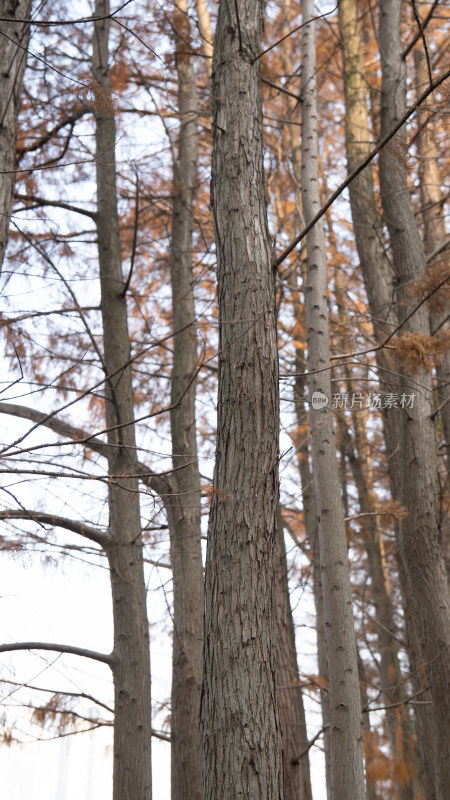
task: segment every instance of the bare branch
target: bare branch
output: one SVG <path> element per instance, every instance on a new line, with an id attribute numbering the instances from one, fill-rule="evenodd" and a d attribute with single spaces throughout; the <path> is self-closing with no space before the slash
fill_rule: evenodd
<path id="1" fill-rule="evenodd" d="M 105 654 L 74 646 L 69 645 L 40 642 L 21 642 L 13 643 L 0 644 L 0 652 L 10 652 L 24 650 L 43 650 L 69 654 L 76 655 L 98 661 L 104 663 L 113 668 L 115 661 L 113 654 Z"/>
<path id="2" fill-rule="evenodd" d="M 7 521 L 13 519 L 20 519 L 42 523 L 66 529 L 76 533 L 95 542 L 105 549 L 111 544 L 112 540 L 108 533 L 88 526 L 81 522 L 46 513 L 27 510 L 7 510 L 0 513 L 0 521 Z"/>
<path id="3" fill-rule="evenodd" d="M 278 268 L 287 257 L 305 237 L 307 234 L 317 223 L 354 179 L 366 168 L 410 118 L 421 104 L 426 100 L 428 96 L 450 77 L 450 68 L 443 73 L 417 98 L 416 102 L 409 107 L 396 124 L 370 152 L 357 168 L 353 170 L 332 194 L 328 200 L 301 232 L 281 254 L 274 262 L 274 269 Z"/>

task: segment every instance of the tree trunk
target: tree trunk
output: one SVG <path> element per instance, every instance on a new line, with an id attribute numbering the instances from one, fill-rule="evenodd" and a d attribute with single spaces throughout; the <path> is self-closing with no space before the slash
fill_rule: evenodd
<path id="1" fill-rule="evenodd" d="M 200 482 L 197 457 L 195 405 L 197 356 L 197 343 L 193 285 L 192 247 L 193 215 L 197 154 L 197 98 L 194 72 L 190 46 L 191 35 L 187 0 L 176 3 L 173 19 L 178 83 L 178 106 L 180 121 L 177 158 L 173 166 L 173 206 L 171 254 L 172 315 L 174 335 L 171 395 L 171 417 L 172 457 L 176 490 L 166 502 L 170 531 L 173 578 L 173 639 L 171 725 L 171 800 L 181 800 L 187 797 L 197 800 L 202 799 L 202 749 L 200 723 L 200 707 L 202 676 L 203 621 L 203 579 L 200 516 Z"/>
<path id="2" fill-rule="evenodd" d="M 351 208 L 356 244 L 376 339 L 381 342 L 398 323 L 397 305 L 393 284 L 392 272 L 383 244 L 380 216 L 375 200 L 372 169 L 368 166 L 349 186 Z M 346 143 L 348 170 L 352 171 L 369 152 L 371 138 L 369 128 L 367 105 L 367 86 L 361 36 L 357 18 L 357 8 L 354 0 L 343 0 L 339 5 L 339 19 L 343 50 L 344 82 L 346 109 Z M 392 495 L 395 500 L 401 501 L 400 420 L 398 408 L 383 410 L 383 424 L 387 466 L 389 473 Z M 429 767 L 433 761 L 434 738 L 432 714 L 429 705 L 416 705 L 414 709 L 417 725 L 418 740 L 423 779 L 428 800 L 435 798 L 433 769 Z M 409 653 L 413 675 L 414 692 L 423 689 L 420 667 L 423 660 L 415 627 L 416 622 L 409 602 L 404 594 L 405 623 L 409 644 Z M 399 379 L 386 360 L 383 351 L 378 351 L 376 356 L 381 389 L 398 395 L 400 391 Z M 399 566 L 403 591 L 406 584 L 403 565 L 400 560 Z"/>
<path id="3" fill-rule="evenodd" d="M 30 19 L 32 5 L 31 0 L 12 0 L 1 4 L 1 15 L 11 21 L 0 21 L 1 40 L 0 55 L 0 219 L 0 273 L 2 268 L 6 247 L 11 216 L 15 178 L 17 121 L 23 78 L 26 62 L 26 54 L 30 33 L 30 25 L 15 20 Z"/>
<path id="4" fill-rule="evenodd" d="M 297 756 L 307 748 L 308 742 L 303 696 L 298 669 L 295 638 L 295 631 L 290 601 L 287 571 L 287 565 L 282 514 L 278 510 L 277 541 L 274 551 L 274 588 L 276 661 L 277 691 L 279 703 L 282 734 L 285 792 L 285 800 L 312 800 L 309 760 L 308 752 L 299 760 Z"/>
<path id="5" fill-rule="evenodd" d="M 364 795 L 364 778 L 358 669 L 344 519 L 337 466 L 332 411 L 327 406 L 316 409 L 311 407 L 310 418 L 313 470 L 318 517 L 327 650 L 329 671 L 329 688 L 331 712 L 331 761 L 333 797 L 337 800 L 360 800 Z M 316 391 L 331 399 L 331 392 L 328 321 L 327 315 L 325 242 L 323 225 L 320 220 L 307 236 L 307 281 L 305 290 L 308 355 L 309 389 L 312 400 Z M 314 217 L 320 207 L 318 184 L 318 153 L 315 44 L 314 11 L 312 0 L 302 0 L 303 26 L 302 51 L 302 198 L 306 225 Z"/>
<path id="6" fill-rule="evenodd" d="M 330 720 L 330 706 L 328 688 L 329 679 L 326 649 L 322 584 L 320 563 L 320 547 L 314 484 L 309 462 L 309 454 L 310 438 L 305 429 L 305 420 L 308 427 L 308 414 L 304 400 L 306 379 L 303 375 L 306 367 L 303 350 L 296 345 L 295 352 L 295 373 L 294 396 L 296 420 L 299 434 L 295 449 L 301 484 L 304 521 L 306 535 L 312 554 L 313 586 L 316 620 L 318 674 L 325 684 L 320 693 L 323 725 L 324 731 L 323 740 L 325 755 L 327 797 L 332 798 L 331 781 Z M 299 328 L 303 327 L 302 308 L 297 298 L 294 302 L 294 315 Z"/>
<path id="7" fill-rule="evenodd" d="M 428 125 L 428 111 L 420 106 L 418 112 L 418 141 L 420 188 L 425 251 L 428 257 L 447 240 L 444 207 L 444 199 L 441 192 L 441 178 L 438 160 L 438 151 L 432 134 Z M 446 460 L 447 470 L 442 464 L 441 483 L 445 488 L 450 470 L 450 348 L 447 348 L 442 354 L 436 366 L 437 388 L 437 403 L 441 408 L 440 415 L 443 427 L 443 437 L 446 447 Z M 447 566 L 447 571 L 450 575 L 450 517 L 447 504 L 441 504 L 442 519 L 441 524 L 441 534 Z M 416 90 L 418 95 L 424 90 L 425 64 L 425 56 L 422 48 L 416 47 L 414 54 Z M 430 310 L 430 324 L 431 332 L 449 330 L 448 307 L 440 311 Z M 444 252 L 443 259 L 449 258 Z M 437 259 L 432 265 L 438 264 Z"/>
<path id="8" fill-rule="evenodd" d="M 398 644 L 395 635 L 396 628 L 392 603 L 389 576 L 387 572 L 383 541 L 378 522 L 378 501 L 375 491 L 370 446 L 367 435 L 367 413 L 366 409 L 352 408 L 351 415 L 355 449 L 344 417 L 340 415 L 342 446 L 348 458 L 357 490 L 360 512 L 367 515 L 362 525 L 363 536 L 375 614 L 380 659 L 378 664 L 386 709 L 387 726 L 393 760 L 403 768 L 396 771 L 403 778 L 398 780 L 398 796 L 403 800 L 409 800 L 413 797 L 416 777 L 416 757 L 412 736 L 411 722 L 405 707 L 400 705 L 406 696 L 399 661 Z M 350 354 L 351 350 L 348 334 L 348 322 L 345 311 L 345 304 L 340 271 L 335 269 L 335 296 L 338 309 L 341 336 L 340 351 Z M 358 390 L 351 376 L 351 367 L 344 363 L 345 390 L 350 398 Z"/>
<path id="9" fill-rule="evenodd" d="M 407 395 L 415 394 L 413 408 L 404 410 L 401 416 L 402 450 L 401 471 L 401 499 L 409 513 L 399 526 L 399 556 L 402 562 L 404 579 L 403 594 L 416 620 L 434 705 L 434 722 L 436 793 L 439 800 L 445 798 L 450 782 L 450 740 L 448 736 L 448 720 L 450 716 L 450 604 L 445 566 L 440 540 L 438 512 L 438 490 L 434 424 L 432 418 L 432 386 L 430 373 L 422 368 L 412 373 L 403 367 L 400 390 Z M 380 161 L 380 179 L 383 210 L 391 238 L 400 307 L 405 315 L 417 305 L 408 289 L 411 282 L 421 277 L 425 268 L 425 261 L 407 183 L 406 162 L 406 133 L 404 127 L 385 150 Z M 400 33 L 401 13 L 401 0 L 381 0 L 379 37 L 382 71 L 381 120 L 381 136 L 390 131 L 404 111 L 406 104 L 405 66 Z M 403 327 L 411 333 L 429 334 L 428 310 L 422 305 Z"/>
<path id="10" fill-rule="evenodd" d="M 126 301 L 122 276 L 115 166 L 115 124 L 111 97 L 108 58 L 109 19 L 103 19 L 94 23 L 93 56 L 93 74 L 96 82 L 93 86 L 96 122 L 97 224 L 103 331 L 106 402 L 105 409 L 108 432 L 109 512 L 109 527 L 113 542 L 108 554 L 111 574 L 114 628 L 114 662 L 115 716 L 113 794 L 114 800 L 129 798 L 151 800 L 151 719 L 149 633 L 147 617 L 139 504 L 138 479 L 125 477 L 130 473 L 136 473 L 136 447 L 133 420 L 133 397 Z M 110 12 L 108 0 L 96 0 L 95 16 L 106 17 Z"/>
<path id="11" fill-rule="evenodd" d="M 220 0 L 216 31 L 213 70 L 214 123 L 212 196 L 217 254 L 219 321 L 218 431 L 215 472 L 207 551 L 203 709 L 205 800 L 284 800 L 281 731 L 276 692 L 273 636 L 273 551 L 277 534 L 279 410 L 275 286 L 267 221 L 264 185 L 261 98 L 259 60 L 252 62 L 259 54 L 263 23 L 263 3 L 259 0 L 241 0 L 238 6 Z"/>

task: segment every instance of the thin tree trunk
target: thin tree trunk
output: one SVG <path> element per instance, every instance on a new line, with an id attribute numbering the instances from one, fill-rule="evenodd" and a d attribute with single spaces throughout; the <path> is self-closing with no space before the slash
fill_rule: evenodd
<path id="1" fill-rule="evenodd" d="M 105 409 L 108 432 L 108 472 L 112 480 L 109 485 L 109 528 L 113 542 L 108 553 L 111 575 L 114 628 L 114 675 L 115 707 L 113 797 L 117 800 L 132 798 L 151 800 L 151 719 L 149 633 L 147 617 L 139 504 L 138 479 L 124 477 L 136 470 L 136 447 L 133 420 L 133 397 L 126 301 L 122 276 L 119 228 L 116 193 L 115 155 L 115 129 L 108 62 L 109 0 L 96 0 L 95 15 L 104 18 L 94 23 L 93 55 L 93 74 L 96 82 L 93 86 L 96 122 L 97 224 L 103 330 L 106 401 Z"/>
<path id="2" fill-rule="evenodd" d="M 447 240 L 447 235 L 444 210 L 444 199 L 441 192 L 441 178 L 438 160 L 438 151 L 428 124 L 427 110 L 419 106 L 418 113 L 418 141 L 420 188 L 425 251 L 428 256 Z M 441 482 L 447 495 L 449 490 L 450 456 L 450 348 L 447 348 L 442 354 L 436 366 L 437 388 L 437 404 L 441 408 L 440 415 L 443 427 L 443 437 L 446 447 L 446 466 L 442 463 Z M 447 566 L 447 571 L 450 576 L 450 515 L 446 504 L 441 504 L 441 534 Z M 416 89 L 417 94 L 423 91 L 426 72 L 426 59 L 422 47 L 416 47 L 414 54 Z M 431 332 L 449 330 L 448 308 L 444 307 L 442 311 L 430 310 L 430 324 Z M 444 252 L 443 259 L 449 258 Z M 431 265 L 439 264 L 438 260 Z"/>
<path id="3" fill-rule="evenodd" d="M 436 794 L 440 800 L 446 796 L 450 782 L 450 740 L 448 736 L 448 720 L 450 716 L 450 603 L 445 565 L 441 547 L 438 513 L 438 489 L 431 376 L 424 368 L 409 374 L 404 367 L 400 386 L 404 394 L 415 394 L 413 408 L 403 411 L 401 418 L 402 441 L 401 480 L 401 498 L 409 513 L 399 526 L 399 556 L 402 562 L 404 579 L 403 594 L 416 620 L 434 705 L 434 722 Z M 425 261 L 407 183 L 406 162 L 406 134 L 403 128 L 384 152 L 380 164 L 380 178 L 383 209 L 391 240 L 398 288 L 398 298 L 403 313 L 407 314 L 417 303 L 408 291 L 410 283 L 423 275 Z M 381 134 L 386 135 L 404 111 L 406 104 L 405 64 L 403 58 L 400 32 L 401 14 L 401 0 L 381 0 L 379 36 L 382 69 Z M 414 333 L 429 334 L 428 310 L 423 306 L 405 323 L 405 330 Z"/>
<path id="4" fill-rule="evenodd" d="M 11 216 L 15 178 L 16 154 L 17 119 L 26 60 L 26 54 L 30 33 L 30 25 L 16 20 L 30 19 L 32 5 L 31 0 L 17 0 L 13 2 L 2 2 L 0 15 L 9 19 L 0 23 L 1 44 L 0 51 L 0 273 L 2 268 L 6 247 Z"/>
<path id="5" fill-rule="evenodd" d="M 399 663 L 398 644 L 395 635 L 394 611 L 392 604 L 389 577 L 387 572 L 383 540 L 378 523 L 378 500 L 375 492 L 370 447 L 367 435 L 367 410 L 355 407 L 351 411 L 355 449 L 344 417 L 340 417 L 342 446 L 348 458 L 357 490 L 360 512 L 367 515 L 363 525 L 363 536 L 375 613 L 380 658 L 379 665 L 381 683 L 387 708 L 386 716 L 392 756 L 398 764 L 406 767 L 404 771 L 396 770 L 402 777 L 398 787 L 399 797 L 403 800 L 409 800 L 413 797 L 416 777 L 416 758 L 413 745 L 411 724 L 404 706 L 399 705 L 406 696 Z M 339 317 L 339 326 L 341 333 L 341 351 L 347 353 L 351 352 L 340 270 L 335 269 L 335 294 Z M 344 363 L 345 388 L 349 396 L 355 396 L 356 387 L 351 375 L 351 368 Z M 388 708 L 396 704 L 396 708 Z"/>
<path id="6" fill-rule="evenodd" d="M 360 800 L 365 794 L 357 655 L 343 509 L 337 467 L 332 411 L 328 407 L 312 408 L 310 414 L 313 470 L 319 527 L 326 638 L 329 672 L 329 686 L 331 713 L 331 744 L 332 796 L 338 800 Z M 309 388 L 312 400 L 316 391 L 331 399 L 330 361 L 326 289 L 326 261 L 323 223 L 319 222 L 307 236 L 306 323 L 307 327 Z M 315 44 L 314 9 L 312 0 L 302 0 L 303 27 L 302 44 L 302 185 L 303 207 L 306 225 L 320 209 L 318 185 L 318 153 Z"/>
<path id="7" fill-rule="evenodd" d="M 165 503 L 169 521 L 173 578 L 173 639 L 171 737 L 171 800 L 181 800 L 187 797 L 197 800 L 202 799 L 202 749 L 200 723 L 200 707 L 202 676 L 203 621 L 203 579 L 200 518 L 200 482 L 197 457 L 195 405 L 197 356 L 197 342 L 193 284 L 192 248 L 193 208 L 196 178 L 197 146 L 197 99 L 194 70 L 190 47 L 191 35 L 187 0 L 180 0 L 175 7 L 173 21 L 178 82 L 178 107 L 180 118 L 177 158 L 173 166 L 173 207 L 171 253 L 172 315 L 174 335 L 171 395 L 171 415 L 172 457 L 177 489 Z"/>
<path id="8" fill-rule="evenodd" d="M 398 323 L 397 304 L 394 292 L 392 272 L 383 244 L 380 218 L 375 199 L 372 170 L 369 166 L 350 185 L 349 190 L 355 240 L 376 338 L 380 342 Z M 357 16 L 357 8 L 354 0 L 342 0 L 339 6 L 339 19 L 343 48 L 344 84 L 346 108 L 346 140 L 347 160 L 349 172 L 363 160 L 370 148 L 370 136 L 367 106 L 367 86 L 363 56 L 363 48 Z M 434 739 L 432 714 L 429 705 L 415 705 L 414 712 L 417 725 L 418 741 L 423 779 L 428 800 L 435 800 L 433 761 Z M 384 409 L 382 418 L 387 462 L 393 499 L 401 502 L 400 417 L 397 409 Z M 423 690 L 420 666 L 423 660 L 415 627 L 416 621 L 411 607 L 404 594 L 405 623 L 409 645 L 409 653 L 413 675 L 414 691 Z M 400 392 L 399 379 L 389 366 L 382 351 L 377 351 L 377 361 L 380 384 L 385 391 L 395 394 Z M 401 560 L 399 566 L 402 588 L 407 584 Z"/>
<path id="9" fill-rule="evenodd" d="M 303 350 L 296 345 L 295 350 L 295 372 L 294 397 L 296 418 L 299 435 L 296 444 L 296 456 L 301 480 L 304 522 L 306 535 L 312 553 L 313 587 L 316 621 L 318 673 L 325 686 L 320 693 L 324 733 L 323 738 L 325 757 L 327 797 L 332 798 L 331 783 L 330 717 L 330 706 L 328 688 L 329 680 L 325 638 L 325 629 L 321 572 L 320 563 L 320 547 L 314 483 L 309 462 L 309 455 L 310 437 L 305 429 L 305 422 L 309 427 L 308 416 L 304 398 L 306 380 L 303 376 L 306 366 Z M 294 315 L 300 330 L 303 326 L 302 309 L 298 298 L 294 302 Z"/>
<path id="10" fill-rule="evenodd" d="M 212 70 L 213 48 L 213 39 L 210 22 L 210 18 L 206 0 L 196 0 L 196 6 L 198 21 L 198 25 L 202 42 L 202 48 L 206 63 L 208 72 L 211 77 Z"/>
<path id="11" fill-rule="evenodd" d="M 294 397 L 297 428 L 301 432 L 296 443 L 296 455 L 302 490 L 303 512 L 306 536 L 312 552 L 313 588 L 315 606 L 318 668 L 318 672 L 326 687 L 321 689 L 322 722 L 324 730 L 323 741 L 325 756 L 327 796 L 331 797 L 330 709 L 328 690 L 328 666 L 326 652 L 321 574 L 320 567 L 320 550 L 314 486 L 309 463 L 309 454 L 310 438 L 307 432 L 309 427 L 308 414 L 304 400 L 306 381 L 302 375 L 305 371 L 306 366 L 303 349 L 294 340 L 295 354 L 295 374 Z M 295 124 L 289 125 L 290 147 L 290 159 L 292 164 L 293 176 L 296 186 L 297 206 L 300 223 L 304 225 L 302 206 L 301 179 L 301 150 L 300 127 L 295 119 Z M 299 299 L 298 268 L 296 264 L 287 279 L 290 283 L 293 296 L 293 311 L 297 329 L 296 341 L 304 326 L 303 309 Z M 294 71 L 292 60 L 292 38 L 288 37 L 280 52 L 285 75 L 292 75 Z M 283 15 L 282 36 L 287 35 L 290 29 L 291 0 L 283 0 Z M 292 119 L 300 109 L 299 101 L 287 94 L 285 98 L 288 119 Z M 297 261 L 300 265 L 302 254 L 306 256 L 306 242 L 304 242 Z M 294 238 L 295 232 L 287 230 L 290 239 Z"/>
<path id="12" fill-rule="evenodd" d="M 302 689 L 298 669 L 295 639 L 295 631 L 290 600 L 287 572 L 287 565 L 282 514 L 278 510 L 277 541 L 274 551 L 274 593 L 275 615 L 275 642 L 277 658 L 277 691 L 279 703 L 282 734 L 285 788 L 285 800 L 312 800 L 309 759 L 307 752 L 299 761 L 296 757 L 307 748 L 308 741 Z"/>
<path id="13" fill-rule="evenodd" d="M 212 198 L 218 261 L 219 349 L 218 424 L 216 462 L 207 549 L 203 711 L 205 800 L 284 800 L 281 731 L 276 692 L 273 638 L 273 550 L 277 536 L 279 407 L 275 288 L 264 188 L 261 97 L 259 61 L 251 62 L 259 54 L 263 23 L 263 3 L 259 0 L 241 0 L 237 6 L 221 0 L 216 27 L 213 72 L 214 124 Z"/>

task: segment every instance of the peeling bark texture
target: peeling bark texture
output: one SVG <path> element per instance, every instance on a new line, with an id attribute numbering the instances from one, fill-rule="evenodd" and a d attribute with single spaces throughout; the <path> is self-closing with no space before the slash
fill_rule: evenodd
<path id="1" fill-rule="evenodd" d="M 403 595 L 416 622 L 434 705 L 434 729 L 436 793 L 437 800 L 445 800 L 450 784 L 450 739 L 448 735 L 448 720 L 450 716 L 450 603 L 445 565 L 441 546 L 438 513 L 438 489 L 434 423 L 431 417 L 433 411 L 431 375 L 423 369 L 412 374 L 403 369 L 400 389 L 407 394 L 415 393 L 414 406 L 401 414 L 402 457 L 401 466 L 401 499 L 409 513 L 399 526 L 399 556 L 402 562 Z M 409 285 L 423 274 L 425 261 L 407 182 L 406 159 L 406 133 L 404 127 L 386 148 L 380 161 L 380 181 L 383 210 L 392 245 L 401 316 L 406 315 L 415 305 L 416 301 L 408 291 Z M 381 113 L 381 135 L 385 135 L 403 114 L 406 106 L 405 64 L 403 58 L 400 32 L 402 0 L 381 0 L 379 36 L 382 72 Z M 428 311 L 423 305 L 405 325 L 405 331 L 430 334 Z"/>
<path id="2" fill-rule="evenodd" d="M 362 743 L 361 719 L 356 640 L 354 626 L 343 509 L 338 476 L 332 412 L 328 406 L 317 409 L 311 408 L 310 417 L 313 471 L 319 528 L 326 639 L 329 671 L 329 689 L 331 712 L 331 768 L 332 796 L 338 800 L 360 800 L 365 794 Z M 307 236 L 307 276 L 305 292 L 308 356 L 309 388 L 311 399 L 315 391 L 323 393 L 327 398 L 331 397 L 328 319 L 327 315 L 325 242 L 323 225 L 320 220 Z M 318 152 L 315 43 L 314 8 L 312 0 L 302 0 L 303 27 L 302 40 L 302 183 L 303 208 L 306 225 L 314 217 L 320 207 L 318 184 Z"/>
<path id="3" fill-rule="evenodd" d="M 23 78 L 26 62 L 26 54 L 30 33 L 30 25 L 15 21 L 21 19 L 30 19 L 32 5 L 31 0 L 8 0 L 1 4 L 1 16 L 11 18 L 10 22 L 0 22 L 1 45 L 0 50 L 0 272 L 2 267 L 8 236 L 11 214 L 15 177 L 17 121 Z"/>
<path id="4" fill-rule="evenodd" d="M 295 631 L 290 600 L 287 570 L 286 551 L 281 511 L 279 509 L 278 518 L 277 541 L 274 552 L 274 587 L 276 664 L 277 687 L 282 733 L 285 791 L 285 800 L 312 800 L 309 759 L 308 752 L 297 762 L 298 755 L 307 749 L 308 741 L 303 697 L 298 668 L 295 638 Z"/>
<path id="5" fill-rule="evenodd" d="M 280 800 L 284 799 L 281 730 L 276 692 L 273 634 L 273 550 L 277 534 L 279 410 L 275 288 L 264 188 L 261 98 L 259 60 L 251 63 L 259 53 L 263 22 L 262 0 L 241 0 L 238 4 L 220 0 L 215 38 L 213 73 L 214 140 L 213 145 L 212 197 L 217 253 L 219 324 L 218 432 L 212 505 L 209 525 L 206 573 L 203 726 L 205 800 Z"/>
<path id="6" fill-rule="evenodd" d="M 96 125 L 97 221 L 103 329 L 107 427 L 124 426 L 108 431 L 108 472 L 111 477 L 117 476 L 109 489 L 109 529 L 113 542 L 108 550 L 111 577 L 114 629 L 114 660 L 113 669 L 115 697 L 113 800 L 132 799 L 151 800 L 151 719 L 149 633 L 147 617 L 139 504 L 138 479 L 123 477 L 136 471 L 135 433 L 133 423 L 133 399 L 126 301 L 122 276 L 115 166 L 115 124 L 111 97 L 108 52 L 109 19 L 103 19 L 94 23 L 93 62 Z M 110 10 L 108 0 L 96 0 L 95 16 L 106 17 Z"/>
<path id="7" fill-rule="evenodd" d="M 196 383 L 193 379 L 197 365 L 197 342 L 193 284 L 192 247 L 193 215 L 197 154 L 197 98 L 194 69 L 190 46 L 191 34 L 187 0 L 179 0 L 175 6 L 173 17 L 178 83 L 178 107 L 180 118 L 177 156 L 173 166 L 173 207 L 171 249 L 172 318 L 174 334 L 170 417 L 175 489 L 165 503 L 169 521 L 171 562 L 173 573 L 173 642 L 171 716 L 171 800 L 202 800 L 202 747 L 200 723 L 200 710 L 202 675 L 203 625 L 203 579 L 200 514 L 200 481 L 197 456 L 195 405 Z"/>

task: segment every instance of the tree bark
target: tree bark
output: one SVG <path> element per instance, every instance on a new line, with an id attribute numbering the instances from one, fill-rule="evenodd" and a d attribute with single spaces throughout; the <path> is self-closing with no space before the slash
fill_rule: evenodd
<path id="1" fill-rule="evenodd" d="M 6 247 L 11 216 L 15 178 L 17 121 L 30 32 L 30 25 L 16 20 L 30 19 L 32 5 L 31 0 L 10 0 L 2 4 L 2 15 L 10 20 L 0 22 L 1 45 L 0 50 L 0 213 L 0 273 L 2 268 Z"/>
<path id="2" fill-rule="evenodd" d="M 356 641 L 353 619 L 351 591 L 343 510 L 339 482 L 331 409 L 325 406 L 318 409 L 311 408 L 310 417 L 313 471 L 318 517 L 327 651 L 329 671 L 329 687 L 331 714 L 331 777 L 333 797 L 337 800 L 360 800 L 364 795 L 364 779 L 361 720 Z M 327 315 L 325 242 L 323 225 L 320 220 L 307 235 L 307 280 L 305 289 L 308 354 L 309 389 L 311 400 L 316 391 L 331 399 L 331 392 L 328 319 Z M 318 153 L 315 44 L 314 11 L 312 0 L 303 0 L 302 71 L 302 184 L 303 209 L 307 225 L 320 208 L 318 185 Z"/>
<path id="3" fill-rule="evenodd" d="M 234 796 L 248 800 L 283 800 L 284 796 L 280 721 L 276 695 L 273 620 L 273 550 L 277 533 L 279 404 L 275 290 L 264 188 L 260 74 L 258 57 L 263 27 L 263 3 L 259 0 L 243 0 L 237 5 L 220 0 L 216 31 L 213 68 L 214 136 L 213 145 L 212 200 L 217 251 L 219 326 L 218 425 L 216 461 L 208 540 L 206 575 L 203 722 L 205 800 L 228 800 Z"/>
<path id="4" fill-rule="evenodd" d="M 187 797 L 197 800 L 202 799 L 202 748 L 200 724 L 200 708 L 202 677 L 203 619 L 203 578 L 200 515 L 200 481 L 197 456 L 195 405 L 196 383 L 194 379 L 197 364 L 197 341 L 193 285 L 192 242 L 197 153 L 197 98 L 191 46 L 191 34 L 187 0 L 182 0 L 175 5 L 173 23 L 178 83 L 178 106 L 180 121 L 177 156 L 173 166 L 173 207 L 171 249 L 172 318 L 174 334 L 170 416 L 173 466 L 175 470 L 176 490 L 165 503 L 169 519 L 171 561 L 173 573 L 173 629 L 171 728 L 171 800 L 182 800 Z"/>
<path id="5" fill-rule="evenodd" d="M 375 199 L 372 170 L 369 166 L 349 186 L 351 208 L 356 244 L 376 339 L 380 342 L 398 323 L 397 301 L 394 290 L 392 270 L 383 245 L 380 216 Z M 370 136 L 367 106 L 367 86 L 361 36 L 357 18 L 357 9 L 354 0 L 342 0 L 339 6 L 339 19 L 343 50 L 344 84 L 346 108 L 346 145 L 348 169 L 353 170 L 364 158 L 370 150 Z M 401 467 L 400 418 L 398 409 L 384 409 L 382 418 L 386 451 L 386 459 L 393 499 L 401 502 Z M 435 799 L 435 786 L 433 764 L 434 738 L 432 714 L 429 705 L 415 705 L 414 710 L 417 725 L 418 741 L 423 779 L 428 800 Z M 415 692 L 423 689 L 421 667 L 423 659 L 415 626 L 416 622 L 410 605 L 404 595 L 405 624 L 409 643 L 409 651 Z M 399 378 L 390 367 L 383 352 L 377 351 L 377 362 L 380 385 L 385 391 L 395 394 L 400 392 Z M 399 564 L 402 589 L 407 584 L 401 560 Z"/>
<path id="6" fill-rule="evenodd" d="M 445 566 L 440 540 L 438 512 L 438 489 L 431 377 L 428 371 L 421 369 L 412 373 L 403 367 L 400 389 L 406 394 L 415 394 L 414 407 L 401 414 L 402 455 L 401 466 L 401 499 L 410 514 L 399 526 L 399 554 L 403 569 L 403 594 L 416 620 L 434 705 L 434 724 L 436 797 L 443 800 L 450 784 L 450 741 L 448 735 L 448 720 L 450 716 L 450 696 L 448 690 L 450 678 L 450 604 Z M 394 137 L 390 148 L 385 148 L 380 164 L 381 199 L 392 246 L 400 307 L 406 315 L 417 303 L 408 291 L 411 282 L 421 277 L 425 268 L 425 261 L 407 183 L 406 162 L 406 133 L 404 128 Z M 402 115 L 406 106 L 405 64 L 403 58 L 400 32 L 401 16 L 401 0 L 381 0 L 379 36 L 382 71 L 381 118 L 381 135 L 385 135 Z M 430 334 L 428 311 L 423 305 L 405 324 L 405 329 L 413 333 Z"/>
<path id="7" fill-rule="evenodd" d="M 96 83 L 93 87 L 96 122 L 97 226 L 100 273 L 106 401 L 105 408 L 108 444 L 108 473 L 114 480 L 109 489 L 109 529 L 113 542 L 107 552 L 110 566 L 114 625 L 114 661 L 113 668 L 115 701 L 113 800 L 129 798 L 151 800 L 151 716 L 149 634 L 147 617 L 139 504 L 138 479 L 125 477 L 136 470 L 136 447 L 133 420 L 133 397 L 126 301 L 122 276 L 118 210 L 116 192 L 114 111 L 111 97 L 108 50 L 109 19 L 94 22 L 93 55 L 92 69 Z M 106 17 L 110 12 L 108 0 L 96 0 L 95 13 L 96 17 Z"/>
<path id="8" fill-rule="evenodd" d="M 421 201 L 425 252 L 427 257 L 448 239 L 447 235 L 444 210 L 444 200 L 441 190 L 441 178 L 436 144 L 428 124 L 427 110 L 419 106 L 418 113 L 418 137 L 417 144 L 419 156 L 420 197 Z M 437 404 L 441 409 L 440 413 L 443 429 L 443 437 L 446 447 L 446 460 L 447 470 L 443 464 L 441 482 L 445 488 L 450 471 L 450 348 L 446 348 L 436 365 L 437 389 Z M 443 503 L 441 509 L 442 518 L 441 533 L 448 574 L 450 574 L 450 513 Z M 423 91 L 426 59 L 422 47 L 416 47 L 414 54 L 416 89 L 417 94 Z M 449 330 L 448 309 L 444 307 L 442 311 L 430 310 L 430 324 L 431 332 Z M 432 265 L 439 264 L 437 259 Z M 444 252 L 443 259 L 447 258 Z"/>
<path id="9" fill-rule="evenodd" d="M 274 593 L 275 615 L 275 638 L 277 659 L 276 675 L 282 734 L 285 790 L 285 800 L 312 800 L 309 759 L 308 752 L 298 761 L 297 756 L 307 748 L 308 740 L 302 690 L 298 669 L 295 638 L 295 631 L 290 600 L 287 570 L 287 565 L 282 514 L 278 510 L 277 539 L 274 551 Z"/>
<path id="10" fill-rule="evenodd" d="M 316 619 L 316 626 L 318 673 L 325 686 L 320 693 L 323 726 L 324 730 L 323 739 L 325 759 L 327 797 L 332 798 L 331 777 L 330 718 L 330 706 L 328 688 L 329 679 L 326 649 L 322 584 L 320 562 L 320 547 L 314 483 L 309 461 L 310 438 L 305 429 L 305 422 L 309 428 L 309 419 L 304 398 L 305 396 L 306 380 L 304 376 L 306 366 L 303 349 L 295 346 L 295 371 L 294 398 L 297 427 L 299 434 L 295 449 L 301 484 L 304 522 L 306 535 L 312 554 L 313 588 Z M 303 316 L 300 301 L 296 298 L 294 302 L 294 314 L 298 327 L 303 328 Z"/>
<path id="11" fill-rule="evenodd" d="M 375 614 L 380 659 L 377 663 L 386 706 L 386 721 L 393 761 L 405 768 L 396 772 L 403 777 L 398 782 L 398 796 L 403 800 L 409 800 L 413 797 L 416 778 L 416 757 L 411 725 L 405 706 L 399 705 L 406 696 L 399 661 L 399 650 L 395 632 L 396 628 L 382 535 L 379 529 L 378 502 L 374 484 L 370 445 L 367 434 L 367 413 L 366 409 L 352 408 L 351 419 L 355 448 L 344 417 L 339 417 L 343 450 L 348 458 L 357 491 L 360 512 L 367 515 L 362 524 L 363 536 Z M 335 269 L 335 295 L 338 311 L 341 343 L 340 351 L 350 353 L 351 349 L 348 334 L 348 323 L 345 311 L 345 304 L 340 271 Z M 358 390 L 351 376 L 351 366 L 344 364 L 345 390 L 350 398 Z M 396 704 L 396 708 L 388 708 Z"/>

